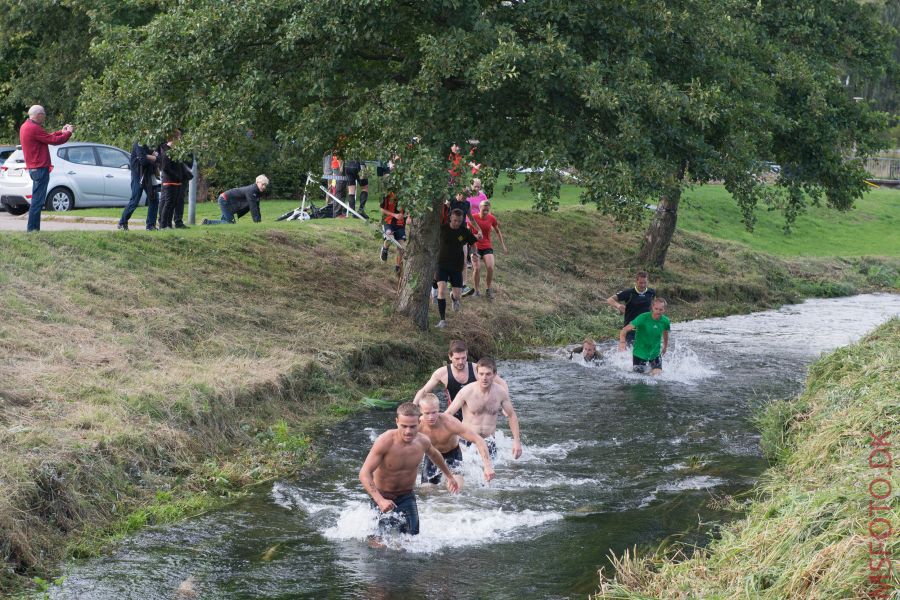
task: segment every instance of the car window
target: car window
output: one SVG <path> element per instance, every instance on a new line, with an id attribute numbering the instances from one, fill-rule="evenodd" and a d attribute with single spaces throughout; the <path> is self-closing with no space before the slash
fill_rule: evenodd
<path id="1" fill-rule="evenodd" d="M 60 156 L 69 162 L 82 165 L 97 165 L 93 150 L 91 147 L 84 146 L 86 147 L 73 147 L 64 149 L 60 151 Z"/>
<path id="2" fill-rule="evenodd" d="M 115 168 L 127 168 L 129 165 L 129 156 L 124 152 L 114 148 L 100 147 L 96 148 L 100 159 L 100 163 L 102 166 Z"/>

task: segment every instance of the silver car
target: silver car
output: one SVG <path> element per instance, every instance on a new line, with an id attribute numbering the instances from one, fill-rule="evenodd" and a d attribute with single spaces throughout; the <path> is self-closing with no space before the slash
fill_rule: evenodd
<path id="1" fill-rule="evenodd" d="M 130 181 L 129 154 L 118 148 L 102 144 L 83 142 L 69 142 L 58 146 L 50 146 L 52 169 L 49 180 L 47 198 L 44 208 L 59 211 L 68 211 L 76 207 L 122 207 L 128 204 L 131 195 Z M 13 214 L 22 214 L 28 210 L 31 200 L 32 180 L 24 162 L 22 149 L 17 149 L 0 168 L 0 206 Z M 141 205 L 147 201 L 145 195 L 141 200 Z"/>

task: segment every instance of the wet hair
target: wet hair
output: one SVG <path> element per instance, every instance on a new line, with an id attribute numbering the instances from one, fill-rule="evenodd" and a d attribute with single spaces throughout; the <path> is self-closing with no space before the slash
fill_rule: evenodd
<path id="1" fill-rule="evenodd" d="M 637 271 L 635 278 L 649 278 L 647 271 Z"/>
<path id="2" fill-rule="evenodd" d="M 418 406 L 411 402 L 404 402 L 397 407 L 397 416 L 410 416 L 419 417 L 421 413 Z"/>
<path id="3" fill-rule="evenodd" d="M 476 372 L 479 367 L 486 367 L 491 369 L 493 373 L 497 373 L 496 362 L 492 357 L 485 356 L 479 359 L 476 364 Z"/>
<path id="4" fill-rule="evenodd" d="M 458 217 L 458 218 L 462 219 L 464 215 L 463 211 L 460 209 L 456 208 L 451 211 L 451 217 L 454 216 Z"/>
<path id="5" fill-rule="evenodd" d="M 656 304 L 659 303 L 666 307 L 668 306 L 667 300 L 661 297 L 657 297 L 653 300 L 652 304 Z"/>
<path id="6" fill-rule="evenodd" d="M 429 393 L 422 396 L 419 401 L 419 405 L 427 404 L 432 405 L 439 406 L 439 399 L 434 393 Z"/>
<path id="7" fill-rule="evenodd" d="M 451 355 L 460 352 L 468 352 L 467 346 L 465 342 L 461 340 L 451 340 L 449 347 L 448 354 Z"/>
<path id="8" fill-rule="evenodd" d="M 592 347 L 596 350 L 596 344 L 592 338 L 588 337 L 586 337 L 583 342 L 582 345 L 587 344 Z"/>

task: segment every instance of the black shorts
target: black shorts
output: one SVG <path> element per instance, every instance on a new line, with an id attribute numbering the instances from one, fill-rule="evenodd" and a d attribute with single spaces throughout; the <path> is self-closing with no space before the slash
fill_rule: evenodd
<path id="1" fill-rule="evenodd" d="M 497 452 L 497 448 L 495 440 L 492 435 L 491 437 L 483 438 L 488 450 L 489 457 L 493 460 L 496 458 Z M 470 447 L 474 444 L 466 440 L 459 440 L 468 447 Z"/>
<path id="2" fill-rule="evenodd" d="M 636 356 L 633 356 L 633 371 L 643 373 L 647 371 L 647 366 L 649 366 L 650 370 L 657 369 L 662 369 L 662 360 L 661 356 L 648 360 L 642 359 Z"/>
<path id="3" fill-rule="evenodd" d="M 490 254 L 494 254 L 494 250 L 491 248 L 487 248 L 485 249 L 477 249 L 478 255 L 482 257 L 483 257 Z"/>
<path id="4" fill-rule="evenodd" d="M 354 165 L 350 166 L 345 165 L 344 169 L 344 173 L 349 185 L 357 185 L 364 186 L 368 185 L 368 178 L 359 179 L 359 175 L 361 170 L 361 165 L 359 166 Z"/>
<path id="5" fill-rule="evenodd" d="M 437 282 L 446 281 L 450 282 L 451 287 L 458 288 L 462 288 L 462 271 L 453 271 L 438 267 Z"/>
<path id="6" fill-rule="evenodd" d="M 378 529 L 381 534 L 388 533 L 394 531 L 405 534 L 415 535 L 419 534 L 419 520 L 415 493 L 411 492 L 392 499 L 397 508 L 392 511 L 383 514 L 373 500 L 370 501 L 372 506 L 379 512 L 378 523 Z"/>
<path id="7" fill-rule="evenodd" d="M 426 454 L 423 462 L 420 481 L 424 483 L 439 484 L 442 480 L 443 474 L 437 466 L 430 459 Z M 442 456 L 452 472 L 456 474 L 460 472 L 463 459 L 461 449 L 458 444 L 454 449 L 442 454 Z"/>
<path id="8" fill-rule="evenodd" d="M 383 224 L 383 231 L 386 236 L 393 234 L 393 238 L 398 241 L 405 241 L 406 237 L 405 226 L 396 226 L 387 224 Z"/>

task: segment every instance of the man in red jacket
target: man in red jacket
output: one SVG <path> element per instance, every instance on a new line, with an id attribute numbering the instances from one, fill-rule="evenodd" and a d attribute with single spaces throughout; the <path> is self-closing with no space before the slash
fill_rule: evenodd
<path id="1" fill-rule="evenodd" d="M 41 214 L 46 198 L 50 172 L 52 168 L 48 145 L 61 145 L 70 139 L 74 129 L 71 124 L 67 124 L 59 131 L 50 134 L 42 127 L 46 117 L 45 109 L 39 105 L 33 105 L 28 112 L 29 117 L 20 128 L 20 141 L 23 151 L 26 166 L 33 181 L 33 188 L 27 228 L 28 232 L 39 231 Z"/>

